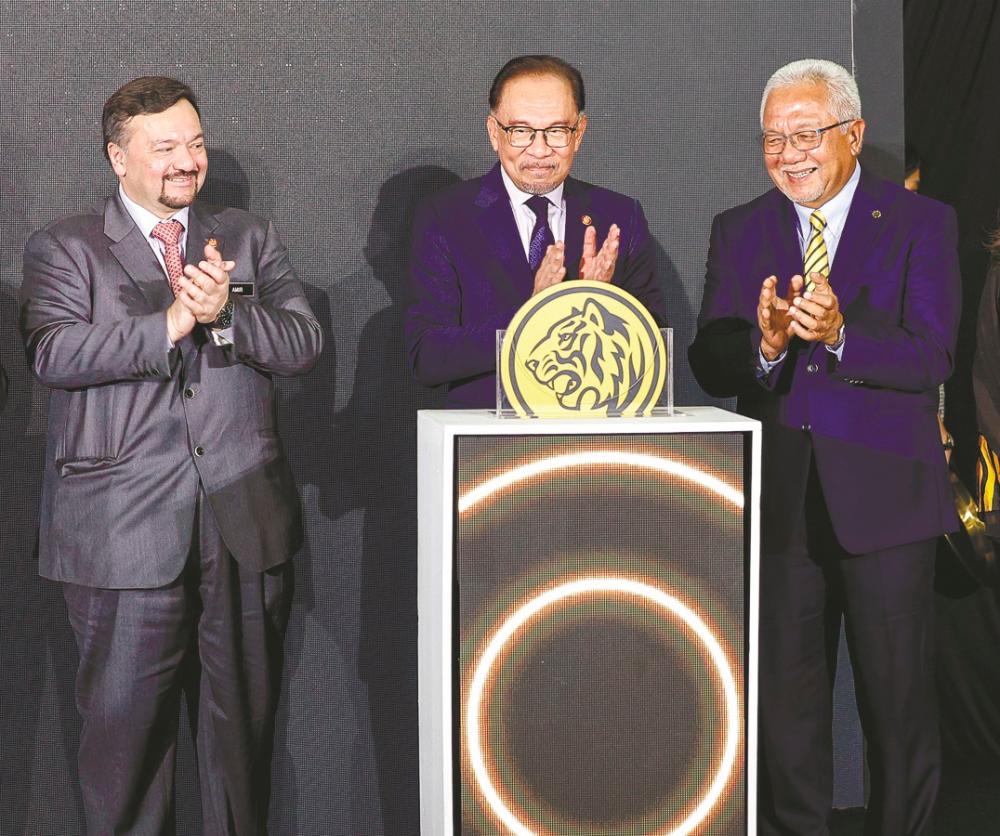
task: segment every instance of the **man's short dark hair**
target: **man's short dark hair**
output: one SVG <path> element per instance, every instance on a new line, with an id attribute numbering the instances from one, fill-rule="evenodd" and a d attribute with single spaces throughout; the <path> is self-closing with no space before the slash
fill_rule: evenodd
<path id="1" fill-rule="evenodd" d="M 503 66 L 494 79 L 489 92 L 489 108 L 494 112 L 499 104 L 503 88 L 508 81 L 518 77 L 532 75 L 554 75 L 567 81 L 571 87 L 574 101 L 578 112 L 583 112 L 585 108 L 585 91 L 582 75 L 576 68 L 558 57 L 547 55 L 526 55 L 513 58 Z"/>
<path id="2" fill-rule="evenodd" d="M 168 109 L 181 100 L 188 100 L 200 117 L 200 112 L 196 98 L 188 85 L 171 78 L 160 76 L 143 76 L 135 79 L 125 84 L 109 97 L 103 108 L 102 123 L 105 156 L 110 160 L 107 149 L 109 142 L 124 147 L 125 141 L 124 136 L 126 123 L 135 115 L 160 113 Z"/>

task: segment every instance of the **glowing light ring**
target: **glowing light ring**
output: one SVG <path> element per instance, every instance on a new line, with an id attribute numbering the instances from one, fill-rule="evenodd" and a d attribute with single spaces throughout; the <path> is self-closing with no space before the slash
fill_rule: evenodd
<path id="1" fill-rule="evenodd" d="M 473 774 L 486 802 L 510 831 L 518 836 L 535 836 L 535 832 L 522 822 L 505 803 L 490 778 L 483 751 L 480 728 L 480 711 L 486 686 L 492 669 L 506 645 L 522 627 L 547 608 L 569 598 L 598 593 L 616 593 L 635 596 L 664 609 L 681 620 L 698 638 L 707 652 L 722 685 L 725 702 L 725 740 L 718 770 L 702 799 L 680 823 L 659 836 L 687 836 L 706 818 L 724 790 L 737 758 L 740 736 L 740 709 L 738 688 L 724 651 L 708 626 L 695 612 L 672 595 L 652 585 L 625 577 L 597 576 L 567 582 L 550 589 L 530 600 L 513 613 L 495 633 L 480 658 L 471 681 L 466 708 L 466 740 Z"/>
<path id="2" fill-rule="evenodd" d="M 714 493 L 730 502 L 735 508 L 742 509 L 744 505 L 743 492 L 720 479 L 694 467 L 675 460 L 653 455 L 612 450 L 596 450 L 553 456 L 526 463 L 489 479 L 474 487 L 459 498 L 458 510 L 461 515 L 496 492 L 509 488 L 518 483 L 560 470 L 598 465 L 619 467 L 628 466 L 652 471 L 686 480 Z"/>

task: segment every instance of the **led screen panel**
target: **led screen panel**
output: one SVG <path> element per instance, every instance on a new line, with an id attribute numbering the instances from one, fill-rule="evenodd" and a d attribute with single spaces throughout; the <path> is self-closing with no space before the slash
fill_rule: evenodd
<path id="1" fill-rule="evenodd" d="M 746 834 L 746 577 L 749 520 L 745 514 L 750 435 L 736 432 L 618 435 L 458 436 L 455 451 L 455 519 L 458 671 L 454 681 L 460 725 L 455 736 L 462 834 L 631 834 Z"/>

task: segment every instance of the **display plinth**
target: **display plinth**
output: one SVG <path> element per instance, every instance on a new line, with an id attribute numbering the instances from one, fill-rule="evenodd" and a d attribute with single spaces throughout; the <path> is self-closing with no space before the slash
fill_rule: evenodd
<path id="1" fill-rule="evenodd" d="M 504 420 L 487 411 L 424 411 L 419 414 L 419 656 L 421 832 L 433 836 L 506 833 L 749 834 L 754 833 L 757 586 L 760 424 L 717 408 L 678 408 L 672 418 Z"/>

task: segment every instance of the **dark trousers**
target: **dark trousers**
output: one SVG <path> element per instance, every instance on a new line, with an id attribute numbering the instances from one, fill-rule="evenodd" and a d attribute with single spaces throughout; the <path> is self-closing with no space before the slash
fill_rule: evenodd
<path id="1" fill-rule="evenodd" d="M 255 836 L 266 833 L 274 723 L 282 670 L 282 646 L 294 587 L 291 561 L 262 574 L 242 569 L 226 549 L 207 501 L 200 495 L 195 540 L 184 572 L 175 582 L 157 589 L 111 590 L 64 584 L 64 593 L 80 656 L 75 695 L 83 721 L 78 764 L 89 836 L 126 833 L 159 836 L 174 832 L 174 767 L 181 695 L 186 693 L 196 744 L 205 836 L 224 834 Z"/>
<path id="2" fill-rule="evenodd" d="M 939 784 L 940 750 L 932 661 L 933 580 L 935 541 L 924 541 L 864 554 L 848 555 L 837 544 L 813 465 L 807 492 L 805 518 L 785 551 L 762 553 L 760 579 L 760 673 L 759 832 L 764 836 L 827 836 L 832 802 L 832 692 L 842 616 L 855 677 L 856 700 L 868 747 L 870 794 L 864 832 L 868 836 L 923 836 L 931 831 L 931 818 Z"/>

